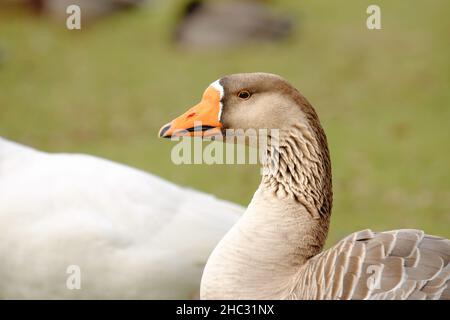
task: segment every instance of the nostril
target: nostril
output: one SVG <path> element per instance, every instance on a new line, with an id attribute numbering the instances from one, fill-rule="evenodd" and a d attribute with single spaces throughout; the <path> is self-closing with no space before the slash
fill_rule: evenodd
<path id="1" fill-rule="evenodd" d="M 187 119 L 191 118 L 197 114 L 194 112 L 192 114 L 191 112 L 188 116 L 187 114 Z"/>

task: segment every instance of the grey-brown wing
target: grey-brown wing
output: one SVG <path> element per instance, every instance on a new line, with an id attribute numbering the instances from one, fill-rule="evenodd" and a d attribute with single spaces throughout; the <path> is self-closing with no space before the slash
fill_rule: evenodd
<path id="1" fill-rule="evenodd" d="M 403 229 L 376 233 L 369 230 L 360 231 L 352 234 L 333 247 L 314 257 L 300 269 L 291 293 L 291 298 L 319 299 L 450 299 L 450 240 L 438 237 L 426 235 L 420 230 Z"/>

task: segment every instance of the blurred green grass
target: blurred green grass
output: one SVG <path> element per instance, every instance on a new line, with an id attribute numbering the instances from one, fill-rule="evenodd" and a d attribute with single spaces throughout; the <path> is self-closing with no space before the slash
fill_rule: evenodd
<path id="1" fill-rule="evenodd" d="M 140 10 L 134 10 L 109 17 L 81 31 L 67 31 L 63 23 L 47 20 L 19 10 L 2 10 L 0 16 L 0 135 L 46 151 L 89 153 L 141 168 L 179 184 L 202 190 L 246 206 L 259 182 L 259 170 L 256 166 L 208 165 L 175 166 L 170 160 L 171 143 L 157 138 L 157 129 L 197 101 L 206 85 L 223 75 L 238 72 L 264 71 L 280 74 L 300 89 L 317 109 L 328 136 L 332 156 L 335 198 L 329 245 L 353 231 L 370 227 L 375 230 L 402 228 L 421 228 L 430 233 L 450 237 L 450 122 L 450 44 L 448 40 L 450 1 L 376 1 L 382 10 L 382 30 L 370 31 L 365 28 L 366 8 L 372 1 L 357 0 L 347 1 L 274 1 L 278 10 L 287 11 L 296 22 L 294 37 L 280 43 L 253 45 L 238 49 L 186 52 L 176 48 L 170 43 L 170 33 L 181 2 L 173 0 Z"/>

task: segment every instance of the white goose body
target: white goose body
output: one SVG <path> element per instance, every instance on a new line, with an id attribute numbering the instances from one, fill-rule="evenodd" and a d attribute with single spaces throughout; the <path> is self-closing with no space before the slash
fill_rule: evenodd
<path id="1" fill-rule="evenodd" d="M 85 155 L 44 153 L 0 138 L 0 298 L 133 298 L 137 299 L 188 298 L 198 292 L 201 271 L 211 250 L 243 211 L 241 207 L 206 194 L 177 186 L 147 173 L 103 159 Z M 81 273 L 81 290 L 68 290 L 66 283 L 71 274 L 65 273 L 71 265 L 79 266 Z"/>
<path id="2" fill-rule="evenodd" d="M 205 91 L 202 101 L 184 114 L 162 128 L 159 135 L 166 137 L 177 135 L 192 135 L 192 129 L 201 122 L 205 137 L 218 128 L 228 136 L 228 129 L 261 130 L 266 133 L 275 128 L 279 133 L 267 136 L 268 143 L 265 147 L 268 157 L 263 163 L 263 172 L 261 183 L 245 213 L 220 242 L 209 258 L 203 274 L 201 286 L 201 298 L 210 299 L 450 299 L 450 240 L 425 234 L 420 230 L 396 230 L 377 233 L 367 230 L 354 233 L 326 251 L 322 251 L 328 231 L 332 205 L 332 190 L 331 167 L 327 140 L 316 113 L 308 101 L 293 87 L 279 76 L 263 73 L 225 75 Z"/>

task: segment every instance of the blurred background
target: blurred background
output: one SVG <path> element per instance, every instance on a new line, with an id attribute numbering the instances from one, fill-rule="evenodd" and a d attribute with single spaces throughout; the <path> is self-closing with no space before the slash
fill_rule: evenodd
<path id="1" fill-rule="evenodd" d="M 158 128 L 197 102 L 206 86 L 217 78 L 230 73 L 263 71 L 282 75 L 301 91 L 316 108 L 328 137 L 332 157 L 335 199 L 328 246 L 357 229 L 386 230 L 400 228 L 420 228 L 429 233 L 450 237 L 450 83 L 449 0 L 374 1 L 286 0 L 236 2 L 225 0 L 193 1 L 171 0 L 75 0 L 0 0 L 0 136 L 49 152 L 88 153 L 130 165 L 163 177 L 178 184 L 201 190 L 246 206 L 259 183 L 259 168 L 254 165 L 173 165 L 169 154 L 174 144 L 157 138 Z M 68 3 L 80 3 L 82 10 L 81 30 L 67 30 L 65 8 Z M 382 30 L 368 30 L 366 9 L 371 3 L 381 6 Z"/>

